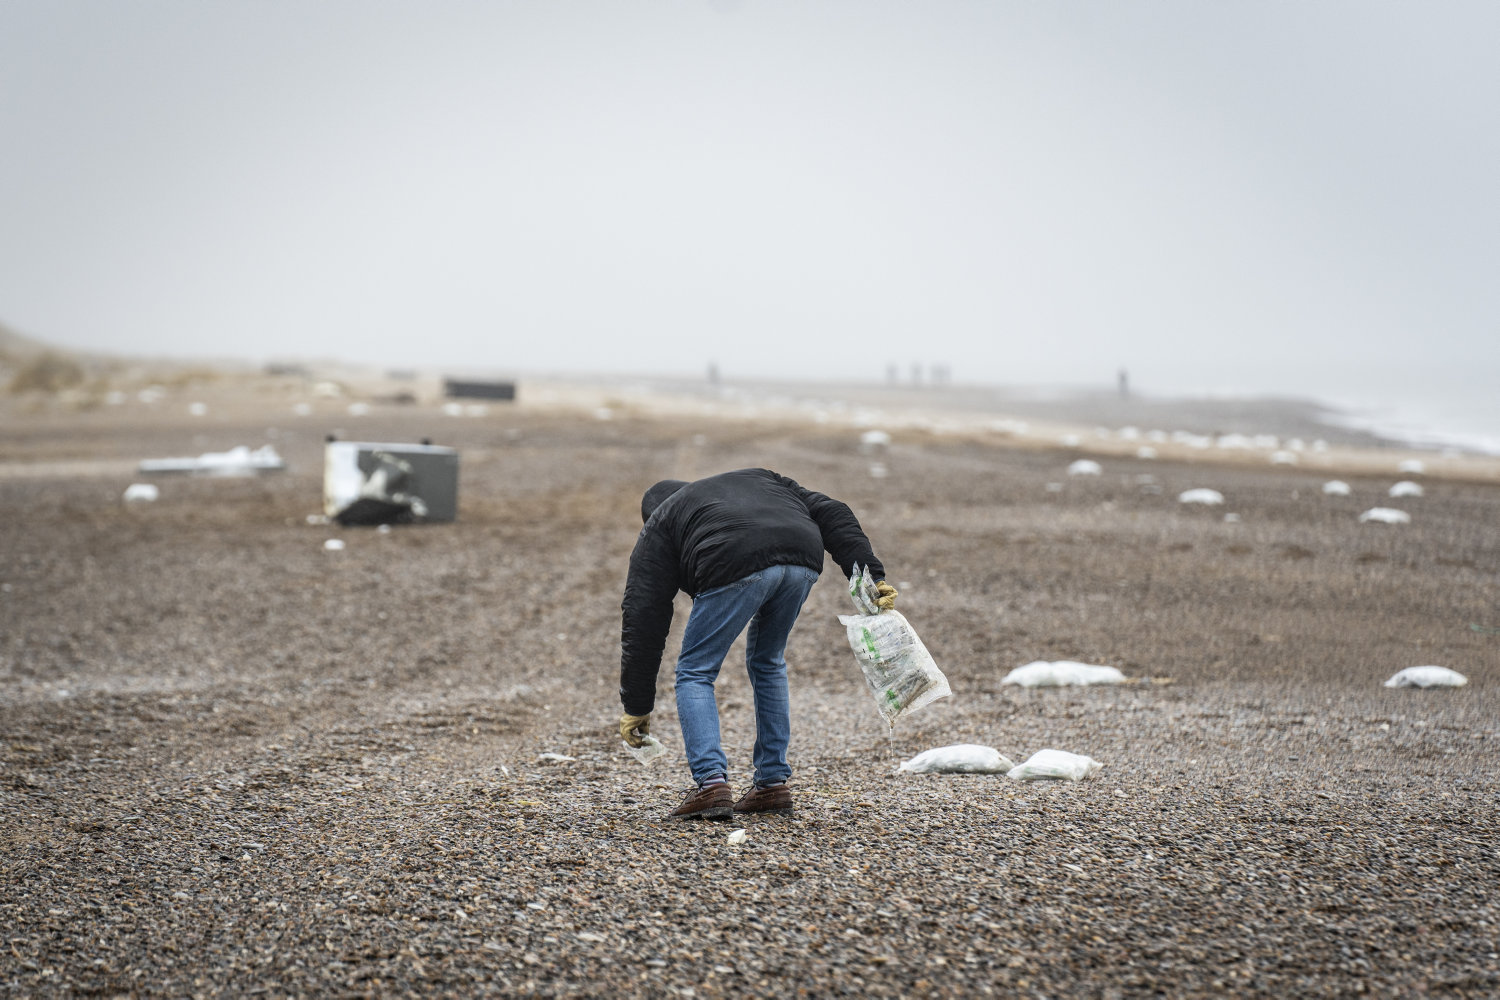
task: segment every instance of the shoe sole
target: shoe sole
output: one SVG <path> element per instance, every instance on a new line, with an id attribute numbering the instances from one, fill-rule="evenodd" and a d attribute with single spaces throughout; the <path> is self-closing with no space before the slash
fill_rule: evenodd
<path id="1" fill-rule="evenodd" d="M 669 814 L 668 820 L 726 820 L 732 817 L 733 810 L 728 805 L 718 807 L 711 807 L 697 812 L 685 814 Z"/>
<path id="2" fill-rule="evenodd" d="M 769 809 L 735 810 L 745 815 L 791 815 L 794 809 L 788 806 L 787 808 Z"/>

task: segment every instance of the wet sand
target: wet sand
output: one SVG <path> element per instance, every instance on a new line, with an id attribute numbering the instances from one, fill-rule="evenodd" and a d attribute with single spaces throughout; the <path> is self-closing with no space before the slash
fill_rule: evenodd
<path id="1" fill-rule="evenodd" d="M 292 378 L 183 383 L 158 403 L 85 408 L 11 398 L 0 405 L 0 495 L 13 520 L 0 537 L 0 847 L 0 985 L 9 995 L 205 995 L 1084 996 L 1493 995 L 1500 987 L 1495 890 L 1500 574 L 1500 492 L 1490 462 L 1428 456 L 1426 476 L 1396 473 L 1405 452 L 1339 439 L 1285 467 L 1259 453 L 1171 452 L 1147 462 L 1117 437 L 1089 437 L 1094 417 L 1000 431 L 968 421 L 895 420 L 883 454 L 861 453 L 857 401 L 821 421 L 804 406 L 717 396 L 712 414 L 658 392 L 553 384 L 519 405 L 451 418 L 433 398 L 401 406 L 370 390 L 362 417 Z M 687 784 L 671 700 L 670 656 L 688 604 L 681 598 L 654 724 L 672 755 L 643 768 L 615 740 L 619 592 L 647 484 L 762 464 L 851 503 L 902 593 L 899 603 L 949 677 L 955 693 L 886 731 L 835 620 L 847 607 L 834 570 L 815 589 L 791 644 L 796 814 L 716 824 L 663 824 Z M 382 533 L 307 523 L 321 508 L 323 435 L 359 440 L 433 440 L 461 450 L 460 520 Z M 1104 766 L 1081 783 L 1024 784 L 999 776 L 895 776 L 896 764 L 924 749 L 963 741 L 990 745 L 1018 761 L 1047 746 L 1089 754 Z M 123 504 L 135 460 L 268 443 L 288 460 L 287 472 L 246 479 L 159 478 L 156 503 Z M 1039 658 L 1117 665 L 1133 682 L 1119 687 L 1027 691 L 999 684 L 1009 669 Z M 732 653 L 719 687 L 734 784 L 747 783 L 752 731 L 748 685 Z M 1443 664 L 1469 676 L 1465 688 L 1422 691 L 1381 686 L 1398 669 Z M 1359 524 L 1358 513 L 1376 505 L 1409 510 L 1410 525 Z M 1397 478 L 1420 478 L 1426 495 L 1394 502 L 1384 493 Z M 1177 504 L 1195 486 L 1223 492 L 1222 508 Z M 1104 474 L 1069 477 L 1067 465 L 1087 452 Z M 1334 473 L 1351 484 L 1350 498 L 1320 492 Z M 1082 440 L 1065 447 L 1053 430 L 1078 424 Z"/>

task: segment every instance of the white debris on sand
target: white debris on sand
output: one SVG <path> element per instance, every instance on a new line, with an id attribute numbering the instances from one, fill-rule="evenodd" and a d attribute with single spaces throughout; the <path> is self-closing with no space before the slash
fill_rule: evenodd
<path id="1" fill-rule="evenodd" d="M 1196 488 L 1185 491 L 1178 496 L 1178 502 L 1188 504 L 1195 504 L 1216 505 L 1225 502 L 1222 494 L 1216 490 L 1205 488 Z"/>
<path id="2" fill-rule="evenodd" d="M 345 544 L 343 540 L 334 538 L 336 539 L 329 539 L 324 542 L 324 549 L 328 551 L 340 551 L 345 548 Z"/>
<path id="3" fill-rule="evenodd" d="M 225 452 L 207 452 L 195 457 L 185 457 L 143 460 L 139 463 L 138 470 L 144 473 L 188 473 L 196 475 L 225 476 L 250 476 L 265 471 L 277 471 L 285 468 L 285 464 L 273 446 L 266 445 L 253 451 L 245 446 L 238 446 Z"/>
<path id="4" fill-rule="evenodd" d="M 1454 687 L 1467 685 L 1467 678 L 1462 674 L 1449 668 L 1438 666 L 1428 665 L 1404 668 L 1385 682 L 1383 686 L 1392 688 L 1407 687 L 1427 688 L 1432 687 Z"/>
<path id="5" fill-rule="evenodd" d="M 747 839 L 747 831 L 743 828 L 739 828 L 730 832 L 727 837 L 727 843 L 732 846 L 744 844 Z"/>
<path id="6" fill-rule="evenodd" d="M 639 747 L 633 747 L 628 744 L 622 744 L 630 754 L 643 764 L 647 764 L 665 755 L 667 748 L 655 737 L 647 734 L 643 739 L 643 744 Z"/>
<path id="7" fill-rule="evenodd" d="M 159 498 L 159 488 L 153 484 L 135 483 L 127 487 L 123 495 L 123 500 L 128 503 L 137 502 L 153 502 Z"/>
<path id="8" fill-rule="evenodd" d="M 1400 462 L 1397 469 L 1398 473 L 1403 474 L 1421 475 L 1425 473 L 1425 465 L 1423 461 L 1418 459 L 1408 459 Z"/>
<path id="9" fill-rule="evenodd" d="M 552 763 L 559 763 L 576 761 L 576 757 L 554 752 L 545 752 L 537 755 L 537 760 L 541 762 Z"/>
<path id="10" fill-rule="evenodd" d="M 1424 488 L 1418 483 L 1408 480 L 1404 480 L 1391 485 L 1387 495 L 1393 498 L 1410 497 L 1420 497 L 1424 495 Z"/>
<path id="11" fill-rule="evenodd" d="M 1068 474 L 1072 476 L 1090 475 L 1095 476 L 1102 474 L 1102 468 L 1098 462 L 1087 459 L 1080 459 L 1073 462 L 1068 468 Z"/>
<path id="12" fill-rule="evenodd" d="M 1390 524 L 1405 524 L 1410 523 L 1410 515 L 1406 512 L 1390 508 L 1377 507 L 1367 510 L 1360 514 L 1358 519 L 1361 523 L 1372 522 Z"/>
<path id="13" fill-rule="evenodd" d="M 1123 683 L 1127 678 L 1119 669 L 1112 666 L 1100 666 L 1071 661 L 1034 661 L 1011 670 L 1001 681 L 1001 685 L 1019 685 L 1027 688 L 1065 686 L 1080 686 Z"/>
<path id="14" fill-rule="evenodd" d="M 1331 480 L 1324 483 L 1322 487 L 1322 491 L 1325 495 L 1336 496 L 1347 496 L 1351 495 L 1351 488 L 1346 482 L 1339 480 Z"/>
<path id="15" fill-rule="evenodd" d="M 1277 450 L 1270 457 L 1271 464 L 1276 465 L 1296 465 L 1298 462 L 1298 456 L 1295 452 L 1287 450 Z"/>
<path id="16" fill-rule="evenodd" d="M 1082 780 L 1103 765 L 1099 762 L 1087 756 L 1050 748 L 1038 751 L 1024 762 L 1011 770 L 1007 776 L 1017 780 Z"/>
<path id="17" fill-rule="evenodd" d="M 896 772 L 971 774 L 1006 774 L 1014 767 L 1014 763 L 992 747 L 974 744 L 958 744 L 926 750 L 899 765 Z"/>

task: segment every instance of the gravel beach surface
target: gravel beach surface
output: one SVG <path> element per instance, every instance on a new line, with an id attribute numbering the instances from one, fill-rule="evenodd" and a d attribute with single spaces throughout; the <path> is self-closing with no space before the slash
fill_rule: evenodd
<path id="1" fill-rule="evenodd" d="M 986 996 L 1492 996 L 1500 991 L 1496 738 L 1500 727 L 1500 485 L 1432 477 L 1421 498 L 1388 499 L 1397 468 L 1346 476 L 1352 496 L 1324 496 L 1322 470 L 1106 457 L 1101 476 L 1068 476 L 1073 450 L 898 433 L 873 476 L 856 431 L 808 424 L 657 419 L 492 406 L 483 416 L 448 418 L 437 405 L 376 404 L 358 417 L 325 400 L 298 416 L 279 389 L 221 404 L 204 388 L 205 415 L 171 405 L 6 411 L 0 445 L 0 781 L 0 992 L 13 997 L 83 995 Z M 849 607 L 834 566 L 815 588 L 790 646 L 795 814 L 711 823 L 664 823 L 688 785 L 671 694 L 671 660 L 689 602 L 681 597 L 652 723 L 670 753 L 643 767 L 616 738 L 620 591 L 646 485 L 753 465 L 769 467 L 851 503 L 954 693 L 886 730 L 836 621 Z M 459 521 L 381 531 L 320 525 L 323 435 L 363 441 L 433 439 L 462 453 Z M 1023 783 L 995 775 L 896 775 L 897 764 L 923 750 L 959 742 L 990 745 L 1017 762 L 1046 747 L 1088 754 L 1104 766 L 1083 782 Z M 288 471 L 251 478 L 160 477 L 157 502 L 124 504 L 135 460 L 269 443 L 287 459 Z M 754 726 L 738 645 L 718 686 L 732 784 L 746 786 Z M 999 683 L 1014 666 L 1059 658 L 1120 667 L 1130 684 L 1027 691 Z M 1465 673 L 1465 688 L 1385 689 L 1398 669 L 1430 663 Z M 1401 506 L 1410 525 L 1360 524 L 1372 506 Z M 1179 492 L 1218 489 L 1224 506 L 1178 504 Z"/>

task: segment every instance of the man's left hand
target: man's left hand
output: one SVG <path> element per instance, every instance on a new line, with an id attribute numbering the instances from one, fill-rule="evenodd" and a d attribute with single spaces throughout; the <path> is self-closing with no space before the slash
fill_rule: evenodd
<path id="1" fill-rule="evenodd" d="M 894 606 L 898 591 L 892 586 L 883 580 L 875 584 L 877 595 L 876 605 L 881 612 L 894 610 Z"/>

